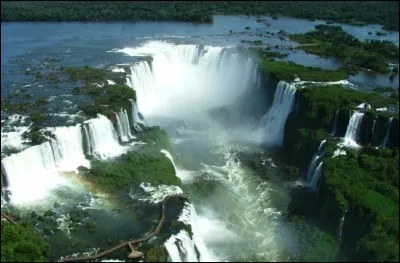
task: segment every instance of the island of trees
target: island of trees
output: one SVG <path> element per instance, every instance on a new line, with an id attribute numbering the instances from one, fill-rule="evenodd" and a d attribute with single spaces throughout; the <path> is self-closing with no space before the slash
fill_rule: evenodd
<path id="1" fill-rule="evenodd" d="M 97 1 L 53 1 L 49 2 L 31 1 L 3 1 L 1 5 L 1 21 L 177 21 L 207 23 L 213 23 L 213 15 L 259 15 L 284 16 L 314 20 L 319 19 L 358 25 L 371 24 L 382 24 L 387 30 L 398 30 L 399 19 L 398 17 L 399 5 L 397 1 L 384 1 L 380 2 L 372 1 L 260 1 L 211 1 L 207 2 L 197 1 L 165 1 L 161 2 L 155 1 L 117 1 L 113 2 Z"/>

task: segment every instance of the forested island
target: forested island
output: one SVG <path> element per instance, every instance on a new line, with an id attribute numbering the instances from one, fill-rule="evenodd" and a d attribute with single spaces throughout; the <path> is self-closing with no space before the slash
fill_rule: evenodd
<path id="1" fill-rule="evenodd" d="M 322 19 L 330 21 L 360 25 L 371 24 L 382 24 L 386 30 L 398 30 L 399 19 L 398 15 L 399 5 L 397 1 L 384 1 L 380 2 L 364 1 L 274 1 L 209 1 L 205 2 L 199 1 L 148 1 L 144 2 L 134 1 L 125 2 L 121 1 L 110 2 L 66 1 L 41 2 L 37 1 L 3 1 L 1 5 L 1 21 L 178 21 L 204 23 L 212 23 L 214 15 L 270 15 L 274 17 L 281 16 L 309 19 Z"/>

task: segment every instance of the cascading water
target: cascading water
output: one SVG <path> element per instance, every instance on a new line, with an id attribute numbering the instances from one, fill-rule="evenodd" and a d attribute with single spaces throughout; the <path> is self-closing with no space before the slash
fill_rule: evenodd
<path id="1" fill-rule="evenodd" d="M 392 116 L 389 120 L 388 127 L 384 138 L 381 144 L 381 147 L 387 148 L 388 146 L 389 135 L 390 133 L 393 117 Z"/>
<path id="2" fill-rule="evenodd" d="M 340 240 L 342 237 L 342 235 L 343 227 L 346 215 L 348 210 L 346 209 L 343 215 L 340 220 L 339 229 L 339 231 L 338 236 Z"/>
<path id="3" fill-rule="evenodd" d="M 281 145 L 283 141 L 284 131 L 286 120 L 289 114 L 292 110 L 295 98 L 296 87 L 284 81 L 280 81 L 277 86 L 272 105 L 265 115 L 261 118 L 261 124 L 262 140 L 267 146 L 272 147 L 276 147 Z"/>
<path id="4" fill-rule="evenodd" d="M 375 117 L 373 121 L 372 129 L 371 134 L 371 144 L 375 145 L 374 144 L 375 140 L 374 141 L 375 136 L 374 136 L 376 121 L 377 121 L 377 117 Z"/>
<path id="5" fill-rule="evenodd" d="M 204 114 L 207 110 L 231 104 L 251 86 L 254 86 L 257 81 L 254 77 L 254 72 L 257 68 L 253 59 L 247 57 L 243 67 L 243 57 L 231 50 L 223 47 L 191 45 L 178 45 L 156 41 L 151 41 L 138 48 L 125 48 L 118 51 L 133 56 L 152 56 L 151 66 L 148 61 L 141 61 L 132 67 L 130 79 L 127 83 L 136 91 L 138 109 L 145 117 L 152 116 L 191 118 L 200 114 Z"/>
<path id="6" fill-rule="evenodd" d="M 362 113 L 355 111 L 352 115 L 349 121 L 344 139 L 345 140 L 345 144 L 350 145 L 357 145 L 358 138 L 360 126 L 364 113 Z"/>
<path id="7" fill-rule="evenodd" d="M 339 110 L 337 110 L 335 114 L 335 117 L 332 130 L 331 135 L 334 136 L 336 135 L 337 131 L 337 123 Z"/>
<path id="8" fill-rule="evenodd" d="M 83 131 L 85 135 L 86 145 L 86 154 L 90 155 L 92 154 L 92 150 L 90 141 L 89 132 L 87 125 L 83 125 Z"/>
<path id="9" fill-rule="evenodd" d="M 145 121 L 140 118 L 139 113 L 136 102 L 134 100 L 130 99 L 130 100 L 132 107 L 132 121 L 134 128 L 138 131 L 142 131 L 142 128 L 137 124 L 141 124 L 145 126 L 146 126 Z"/>
<path id="10" fill-rule="evenodd" d="M 124 152 L 124 148 L 119 145 L 117 135 L 115 130 L 110 120 L 106 117 L 102 115 L 98 114 L 97 118 L 91 119 L 85 122 L 88 124 L 89 135 L 89 139 L 90 147 L 92 151 L 92 155 L 96 157 L 101 159 L 118 156 Z"/>
<path id="11" fill-rule="evenodd" d="M 58 173 L 75 171 L 80 166 L 90 167 L 89 161 L 85 158 L 82 143 L 81 125 L 69 127 L 56 127 L 53 132 L 56 138 L 42 144 L 30 147 L 21 152 L 9 156 L 2 160 L 2 165 L 6 174 L 11 194 L 11 202 L 15 204 L 23 204 L 32 202 L 43 199 L 47 196 L 50 191 L 60 185 L 68 184 L 65 178 L 61 177 Z"/>
<path id="12" fill-rule="evenodd" d="M 135 137 L 131 134 L 129 120 L 128 115 L 125 109 L 121 109 L 116 115 L 117 121 L 117 128 L 119 137 L 122 142 L 127 142 Z"/>
<path id="13" fill-rule="evenodd" d="M 170 160 L 173 165 L 175 171 L 177 174 L 177 169 L 175 163 L 171 154 L 167 150 L 163 149 L 162 148 L 161 153 L 162 153 Z"/>
<path id="14" fill-rule="evenodd" d="M 311 185 L 310 185 L 312 190 L 315 191 L 319 190 L 318 189 L 318 183 L 321 175 L 323 162 L 321 162 L 317 167 L 315 170 L 314 174 L 311 181 Z"/>
<path id="15" fill-rule="evenodd" d="M 57 166 L 60 171 L 75 171 L 77 167 L 82 166 L 89 167 L 90 165 L 89 161 L 85 158 L 82 139 L 81 125 L 66 127 L 58 127 L 54 129 L 55 140 L 52 140 L 51 143 L 53 151 Z"/>
<path id="16" fill-rule="evenodd" d="M 309 168 L 307 174 L 307 182 L 311 183 L 312 179 L 312 177 L 314 174 L 316 168 L 325 151 L 322 151 L 323 148 L 326 143 L 326 140 L 322 140 L 320 144 L 310 163 Z"/>

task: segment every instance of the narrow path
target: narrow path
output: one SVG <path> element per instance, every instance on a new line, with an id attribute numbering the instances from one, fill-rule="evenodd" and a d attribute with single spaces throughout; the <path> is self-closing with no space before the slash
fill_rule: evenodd
<path id="1" fill-rule="evenodd" d="M 151 233 L 150 233 L 144 237 L 137 239 L 129 241 L 124 242 L 109 249 L 103 252 L 90 256 L 85 257 L 69 258 L 64 258 L 59 260 L 58 262 L 63 262 L 84 261 L 95 260 L 100 258 L 115 251 L 128 245 L 131 249 L 135 247 L 133 244 L 137 244 L 142 243 L 148 240 L 159 233 L 165 221 L 166 213 L 166 203 L 169 199 L 174 198 L 178 198 L 187 199 L 187 194 L 179 194 L 175 195 L 167 196 L 162 202 L 162 214 L 158 225 L 156 229 Z"/>
<path id="2" fill-rule="evenodd" d="M 13 224 L 16 225 L 18 224 L 11 218 L 11 217 L 6 215 L 5 213 L 1 213 L 1 217 Z"/>

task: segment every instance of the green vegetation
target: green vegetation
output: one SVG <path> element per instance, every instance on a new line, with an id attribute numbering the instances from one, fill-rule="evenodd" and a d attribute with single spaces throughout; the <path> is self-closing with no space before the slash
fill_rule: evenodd
<path id="1" fill-rule="evenodd" d="M 46 2 L 31 1 L 21 2 L 22 1 L 15 2 L 7 1 L 2 4 L 1 9 L 1 13 L 2 21 L 139 21 L 143 20 L 152 21 L 177 21 L 207 23 L 212 23 L 213 19 L 211 13 L 207 12 L 202 4 L 192 3 L 185 3 L 175 2 L 163 3 L 155 1 L 142 2 L 138 1 L 133 2 L 91 2 L 87 1 L 81 2 L 76 1 Z"/>
<path id="2" fill-rule="evenodd" d="M 49 140 L 52 138 L 55 138 L 53 134 L 49 131 L 45 131 L 40 129 L 41 128 L 37 126 L 33 126 L 32 128 L 22 134 L 22 138 L 27 139 L 31 142 L 32 145 L 37 145 Z"/>
<path id="3" fill-rule="evenodd" d="M 138 135 L 138 139 L 141 141 L 145 142 L 156 147 L 160 149 L 170 150 L 171 146 L 168 135 L 165 130 L 162 129 L 158 126 L 151 126 L 153 127 L 146 128 L 146 132 Z"/>
<path id="4" fill-rule="evenodd" d="M 367 23 L 384 25 L 386 29 L 398 30 L 398 16 L 399 6 L 397 1 L 374 2 L 370 1 L 295 1 L 288 2 L 274 1 L 254 1 L 250 3 L 246 1 L 221 1 L 203 2 L 193 1 L 177 2 L 171 1 L 161 2 L 153 1 L 141 2 L 137 1 L 127 2 L 66 2 L 66 1 L 50 3 L 28 1 L 24 2 L 20 1 L 16 2 L 4 1 L 1 7 L 1 13 L 2 21 L 137 21 L 141 20 L 154 21 L 180 21 L 208 23 L 213 21 L 212 15 L 271 15 L 274 20 L 279 16 L 287 16 L 312 20 L 319 19 L 361 25 Z"/>
<path id="5" fill-rule="evenodd" d="M 80 108 L 90 117 L 96 117 L 98 113 L 107 116 L 113 116 L 114 112 L 118 111 L 122 108 L 131 109 L 131 103 L 129 99 L 137 100 L 136 99 L 135 91 L 126 85 L 106 85 L 103 87 L 87 87 L 84 90 L 85 94 L 92 96 L 93 100 L 90 104 L 80 105 Z M 128 110 L 128 114 L 132 111 Z"/>
<path id="6" fill-rule="evenodd" d="M 1 262 L 43 262 L 48 261 L 49 246 L 41 236 L 37 233 L 35 231 L 31 224 L 26 222 L 20 223 L 16 225 L 3 221 L 1 221 Z"/>
<path id="7" fill-rule="evenodd" d="M 316 81 L 336 81 L 346 79 L 347 75 L 344 71 L 340 70 L 325 70 L 320 68 L 308 67 L 296 64 L 292 62 L 284 62 L 268 60 L 261 60 L 261 69 L 273 75 L 274 75 L 281 80 L 293 81 L 297 75 L 301 80 Z"/>
<path id="8" fill-rule="evenodd" d="M 92 68 L 94 67 L 86 66 L 82 68 L 76 67 L 66 68 L 65 71 L 69 76 L 71 81 L 84 83 L 82 87 L 74 87 L 71 92 L 76 95 L 82 93 L 91 96 L 92 102 L 88 104 L 80 105 L 80 110 L 81 108 L 88 117 L 96 117 L 98 113 L 109 117 L 114 115 L 114 112 L 119 111 L 121 108 L 130 109 L 131 105 L 130 99 L 136 100 L 136 95 L 133 89 L 123 83 L 122 79 L 125 79 L 125 73 L 118 73 L 110 72 L 104 69 Z M 107 84 L 107 79 L 112 79 L 117 83 L 114 85 Z M 129 114 L 132 111 L 128 110 Z"/>
<path id="9" fill-rule="evenodd" d="M 275 51 L 271 51 L 271 48 L 269 47 L 266 48 L 252 48 L 248 49 L 251 50 L 256 53 L 255 54 L 264 59 L 280 58 L 284 58 L 288 56 L 288 54 L 287 53 L 283 54 L 279 52 Z"/>
<path id="10" fill-rule="evenodd" d="M 339 26 L 324 25 L 323 24 L 314 26 L 316 30 L 308 32 L 304 34 L 293 34 L 289 36 L 291 40 L 304 44 L 316 44 L 314 45 L 307 45 L 301 46 L 305 51 L 314 54 L 327 57 L 334 57 L 340 59 L 343 64 L 343 69 L 349 74 L 354 74 L 363 68 L 369 69 L 381 73 L 389 73 L 389 68 L 388 63 L 389 59 L 397 59 L 399 54 L 399 49 L 390 41 L 367 40 L 363 43 L 355 37 L 347 33 Z"/>
<path id="11" fill-rule="evenodd" d="M 303 217 L 292 215 L 289 220 L 292 226 L 297 235 L 298 239 L 296 243 L 298 244 L 299 248 L 295 250 L 298 252 L 291 251 L 292 255 L 292 261 L 307 262 L 333 262 L 337 261 L 339 253 L 339 244 L 337 240 L 333 237 L 327 233 L 314 226 L 310 223 L 306 221 Z"/>
<path id="12" fill-rule="evenodd" d="M 146 253 L 145 256 L 145 262 L 167 262 L 168 257 L 167 252 L 165 246 L 159 246 L 157 247 L 150 248 Z"/>
<path id="13" fill-rule="evenodd" d="M 369 148 L 364 148 L 360 152 L 326 159 L 323 166 L 324 183 L 324 191 L 332 191 L 336 201 L 343 210 L 346 207 L 350 207 L 357 217 L 367 221 L 368 223 L 368 230 L 360 234 L 360 240 L 357 248 L 353 251 L 349 251 L 349 260 L 399 261 L 399 244 L 398 240 L 399 232 L 399 209 L 398 205 L 399 199 L 399 154 L 398 150 L 393 150 Z M 384 242 L 385 248 L 381 247 Z"/>
<path id="14" fill-rule="evenodd" d="M 171 162 L 163 153 L 151 146 L 145 145 L 137 150 L 131 151 L 111 161 L 106 161 L 96 160 L 92 161 L 92 167 L 90 171 L 86 176 L 87 180 L 91 181 L 105 191 L 110 192 L 129 187 L 134 184 L 145 182 L 161 184 L 180 185 L 180 181 L 178 177 L 176 177 L 174 168 Z"/>
<path id="15" fill-rule="evenodd" d="M 69 74 L 72 81 L 76 81 L 81 80 L 85 81 L 86 86 L 89 83 L 94 83 L 102 81 L 105 82 L 107 78 L 107 73 L 105 70 L 92 67 L 88 66 L 86 66 L 82 68 L 78 67 L 73 67 L 67 68 L 65 69 L 65 73 Z"/>
<path id="16" fill-rule="evenodd" d="M 46 114 L 45 114 L 41 112 L 34 112 L 30 114 L 31 121 L 36 122 L 40 122 L 46 120 L 47 118 Z"/>

